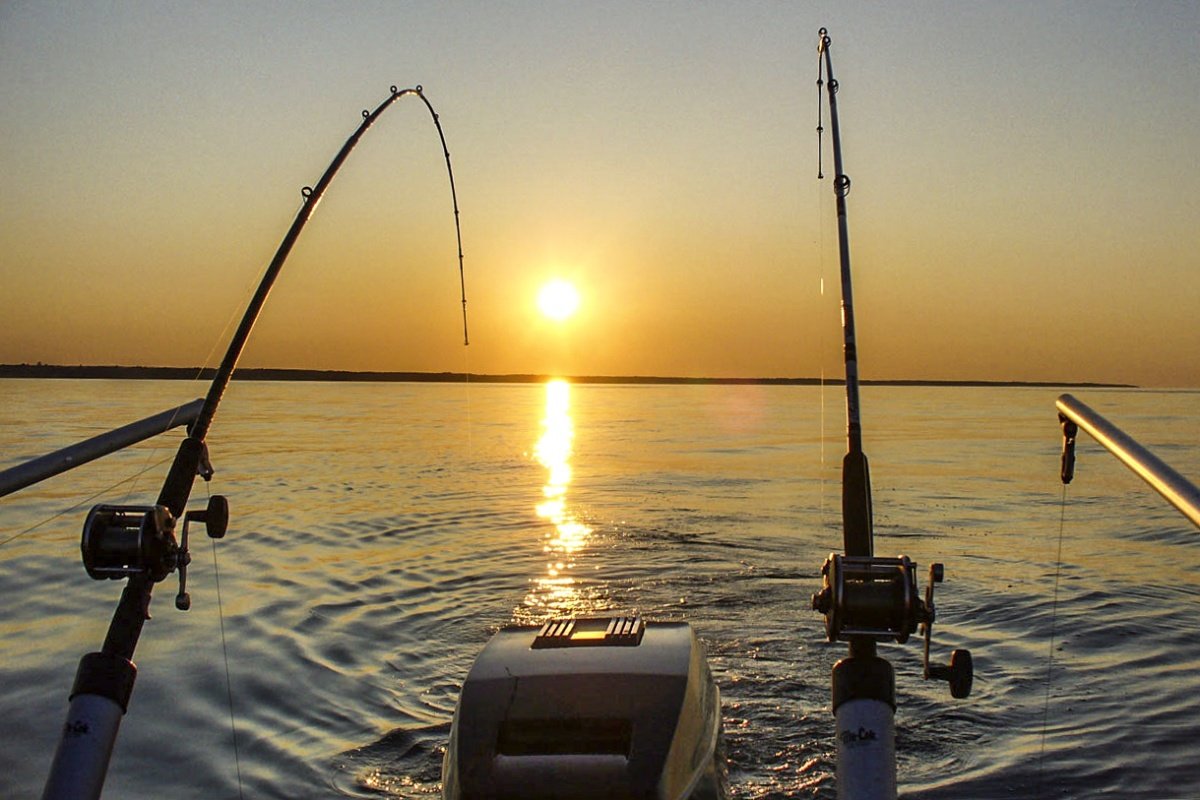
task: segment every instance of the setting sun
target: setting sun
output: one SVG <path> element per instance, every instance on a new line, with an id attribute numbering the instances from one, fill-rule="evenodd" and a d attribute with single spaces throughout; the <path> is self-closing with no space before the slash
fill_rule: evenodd
<path id="1" fill-rule="evenodd" d="M 537 299 L 538 308 L 547 317 L 556 321 L 563 321 L 572 316 L 579 307 L 580 299 L 578 291 L 571 283 L 561 279 L 554 279 L 545 284 L 540 290 Z"/>

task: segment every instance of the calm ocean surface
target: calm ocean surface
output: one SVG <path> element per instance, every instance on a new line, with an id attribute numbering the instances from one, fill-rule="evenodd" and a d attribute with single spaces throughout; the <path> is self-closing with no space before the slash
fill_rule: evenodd
<path id="1" fill-rule="evenodd" d="M 233 521 L 223 542 L 193 538 L 189 613 L 173 609 L 174 577 L 160 586 L 136 656 L 140 674 L 109 773 L 107 797 L 235 798 L 239 795 L 228 694 L 232 695 L 242 790 L 251 798 L 420 797 L 438 793 L 441 759 L 458 690 L 476 654 L 498 626 L 568 614 L 629 613 L 691 621 L 705 642 L 722 692 L 731 786 L 741 798 L 834 797 L 829 670 L 846 648 L 825 643 L 822 617 L 808 609 L 823 558 L 840 547 L 839 486 L 843 415 L 841 387 L 609 386 L 234 383 L 208 437 L 216 478 L 194 490 L 195 506 L 211 491 L 229 496 Z M 921 682 L 918 644 L 881 648 L 897 668 L 899 773 L 902 795 L 912 798 L 1087 797 L 1196 798 L 1200 790 L 1200 533 L 1082 434 L 1077 477 L 1064 499 L 1057 472 L 1060 441 L 1052 389 L 864 387 L 864 434 L 875 490 L 877 554 L 907 554 L 919 563 L 922 588 L 930 561 L 946 563 L 933 650 L 941 662 L 953 647 L 971 648 L 977 665 L 974 695 L 955 702 L 943 685 Z M 80 655 L 100 647 L 121 584 L 89 580 L 79 561 L 78 534 L 92 502 L 152 503 L 181 434 L 177 431 L 0 500 L 0 542 L 0 578 L 0 797 L 39 796 Z M 200 396 L 207 386 L 180 382 L 4 380 L 0 382 L 0 468 Z M 1075 391 L 1194 481 L 1200 478 L 1200 392 Z"/>

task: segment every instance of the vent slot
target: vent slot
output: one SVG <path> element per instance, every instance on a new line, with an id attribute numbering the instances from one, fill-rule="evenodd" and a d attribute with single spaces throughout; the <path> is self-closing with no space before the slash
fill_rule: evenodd
<path id="1" fill-rule="evenodd" d="M 623 617 L 608 618 L 558 619 L 545 623 L 535 637 L 531 645 L 532 649 L 597 646 L 636 646 L 641 643 L 645 630 L 645 622 L 639 617 Z"/>
<path id="2" fill-rule="evenodd" d="M 533 719 L 529 720 L 508 720 L 501 723 L 496 751 L 499 755 L 512 756 L 600 755 L 618 755 L 628 758 L 631 747 L 631 722 L 623 719 Z"/>

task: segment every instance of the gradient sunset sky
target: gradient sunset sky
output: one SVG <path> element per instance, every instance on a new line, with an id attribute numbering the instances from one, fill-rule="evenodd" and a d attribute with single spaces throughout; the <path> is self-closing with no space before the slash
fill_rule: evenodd
<path id="1" fill-rule="evenodd" d="M 404 98 L 369 132 L 325 197 L 287 265 L 242 361 L 243 366 L 596 375 L 805 376 L 840 375 L 836 234 L 831 180 L 817 182 L 817 29 L 829 27 L 843 132 L 862 377 L 873 378 L 1102 381 L 1200 388 L 1200 3 L 683 3 L 52 3 L 14 1 L 0 4 L 0 363 L 199 365 L 219 360 L 236 319 L 300 205 L 300 187 L 313 184 L 361 118 L 396 86 L 422 85 L 445 125 L 461 207 L 472 342 L 463 348 L 453 216 L 437 132 L 419 100 Z M 537 312 L 538 288 L 556 276 L 575 283 L 580 312 L 560 324 Z"/>

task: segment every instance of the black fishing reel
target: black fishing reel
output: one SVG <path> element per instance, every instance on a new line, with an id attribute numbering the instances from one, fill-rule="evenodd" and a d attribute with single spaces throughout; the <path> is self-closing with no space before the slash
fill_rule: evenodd
<path id="1" fill-rule="evenodd" d="M 933 600 L 934 586 L 945 578 L 943 564 L 932 564 L 924 600 L 918 594 L 915 564 L 906 555 L 895 558 L 843 556 L 835 553 L 828 557 L 822 567 L 823 589 L 812 597 L 812 607 L 824 615 L 828 641 L 848 641 L 858 638 L 904 643 L 920 626 L 924 641 L 924 678 L 948 681 L 953 697 L 964 698 L 969 695 L 973 681 L 973 664 L 969 650 L 954 650 L 948 666 L 929 665 L 929 652 L 933 625 L 936 615 Z"/>
<path id="2" fill-rule="evenodd" d="M 185 511 L 179 541 L 175 538 L 176 519 L 164 505 L 140 506 L 96 505 L 85 520 L 81 540 L 81 555 L 88 575 L 97 580 L 115 580 L 144 575 L 154 582 L 160 582 L 175 570 L 179 570 L 180 586 L 175 606 L 181 610 L 190 609 L 190 597 L 186 591 L 186 569 L 191 560 L 188 545 L 188 524 L 193 521 L 205 523 L 210 538 L 223 538 L 230 518 L 226 497 L 215 495 L 209 499 L 206 509 Z"/>

